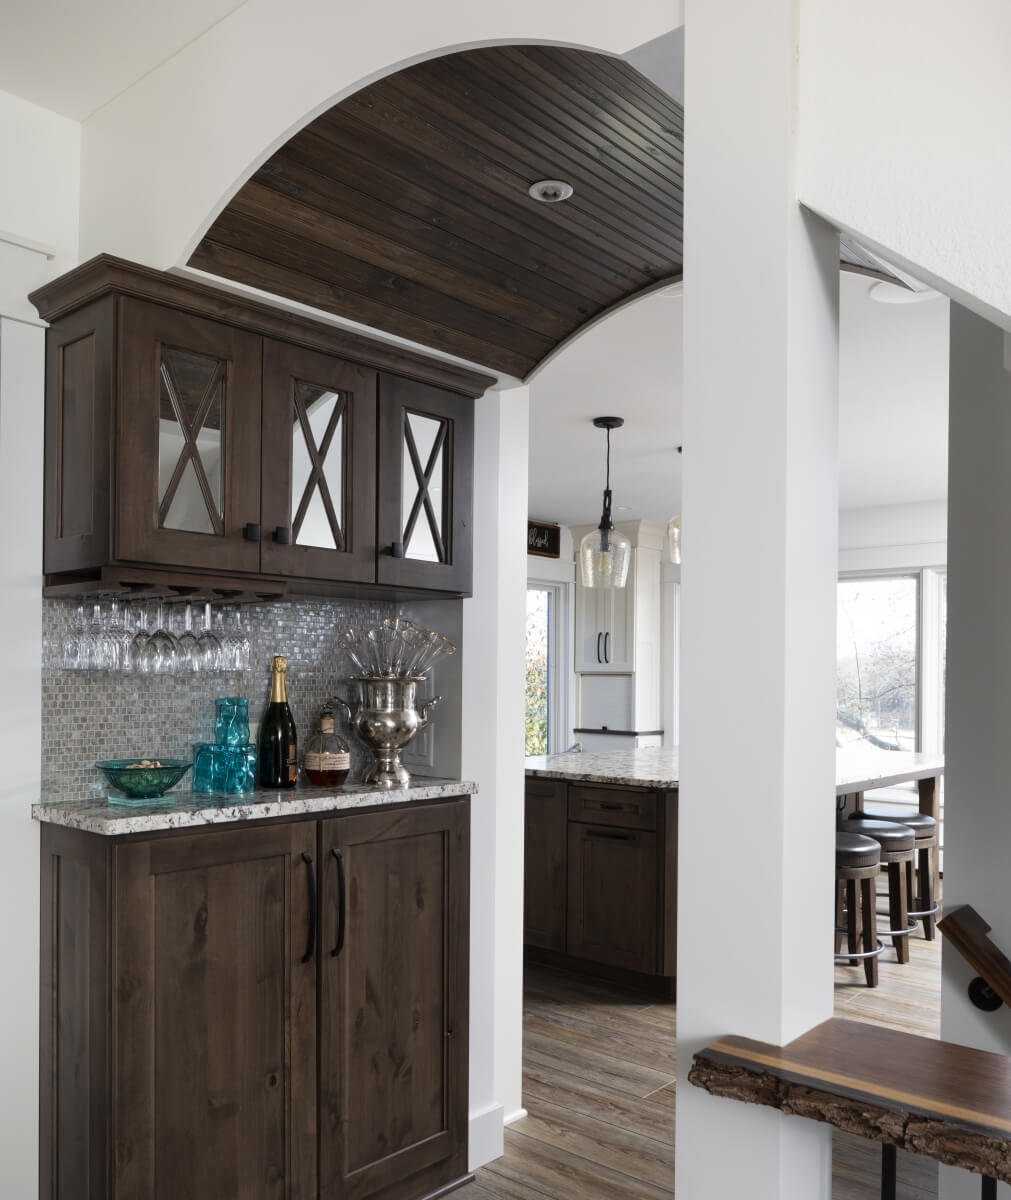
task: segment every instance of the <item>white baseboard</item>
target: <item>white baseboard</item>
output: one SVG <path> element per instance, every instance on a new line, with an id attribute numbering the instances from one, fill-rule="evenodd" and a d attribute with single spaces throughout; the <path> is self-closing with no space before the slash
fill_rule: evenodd
<path id="1" fill-rule="evenodd" d="M 527 1117 L 528 1113 L 525 1108 L 521 1108 L 504 1117 L 504 1125 L 508 1126 Z"/>
<path id="2" fill-rule="evenodd" d="M 504 1149 L 504 1110 L 502 1105 L 495 1104 L 470 1114 L 468 1132 L 469 1139 L 468 1170 L 472 1171 L 502 1156 Z"/>

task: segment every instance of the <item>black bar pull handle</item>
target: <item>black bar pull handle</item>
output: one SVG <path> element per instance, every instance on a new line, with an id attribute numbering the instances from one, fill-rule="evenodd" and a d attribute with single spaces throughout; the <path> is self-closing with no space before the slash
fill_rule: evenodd
<path id="1" fill-rule="evenodd" d="M 273 532 L 272 537 L 274 543 L 281 545 L 286 545 L 290 544 L 290 529 L 285 526 L 276 526 Z"/>
<path id="2" fill-rule="evenodd" d="M 602 633 L 598 631 L 597 640 L 597 658 L 598 664 L 602 662 L 601 651 L 601 645 Z"/>
<path id="3" fill-rule="evenodd" d="M 621 812 L 625 810 L 625 805 L 620 803 L 601 802 L 599 806 L 600 810 L 605 811 Z"/>
<path id="4" fill-rule="evenodd" d="M 261 541 L 261 527 L 259 523 L 250 522 L 245 525 L 243 535 L 245 540 L 257 542 Z"/>
<path id="5" fill-rule="evenodd" d="M 317 891 L 315 869 L 312 857 L 306 852 L 302 852 L 301 857 L 307 868 L 307 879 L 309 898 L 309 927 L 306 951 L 301 959 L 302 964 L 312 960 L 315 952 L 317 925 Z"/>
<path id="6" fill-rule="evenodd" d="M 341 952 L 344 945 L 346 929 L 346 875 L 343 851 L 337 848 L 332 848 L 331 853 L 336 861 L 338 877 L 338 923 L 336 943 L 330 957 L 337 957 Z"/>
<path id="7" fill-rule="evenodd" d="M 586 835 L 592 838 L 600 838 L 613 840 L 632 841 L 636 840 L 636 834 L 621 833 L 613 832 L 609 830 L 589 829 Z"/>
<path id="8" fill-rule="evenodd" d="M 609 638 L 610 636 L 609 631 L 604 634 L 604 662 L 608 665 L 610 661 L 609 654 Z"/>

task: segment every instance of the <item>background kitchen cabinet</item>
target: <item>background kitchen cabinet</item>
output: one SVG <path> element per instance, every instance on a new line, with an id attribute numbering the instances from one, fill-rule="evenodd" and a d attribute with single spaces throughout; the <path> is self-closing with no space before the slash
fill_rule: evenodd
<path id="1" fill-rule="evenodd" d="M 583 740 L 583 730 L 618 730 L 635 733 L 654 732 L 662 729 L 661 680 L 662 653 L 661 630 L 661 553 L 663 527 L 644 521 L 621 526 L 633 541 L 627 584 L 622 589 L 587 589 L 577 580 L 575 590 L 575 670 L 578 676 L 574 728 L 578 729 L 577 740 Z M 573 527 L 572 533 L 576 545 L 587 527 Z"/>
<path id="2" fill-rule="evenodd" d="M 46 825 L 42 827 L 41 1194 L 87 1200 L 218 1200 L 225 1195 L 250 1200 L 416 1200 L 466 1177 L 468 1100 L 469 801 L 465 798 L 319 820 L 298 819 L 117 839 Z"/>
<path id="3" fill-rule="evenodd" d="M 585 973 L 603 975 L 652 994 L 671 996 L 676 958 L 676 918 L 677 792 L 603 784 L 572 783 L 528 775 L 526 785 L 524 944 L 528 958 Z"/>
<path id="4" fill-rule="evenodd" d="M 567 784 L 555 781 L 527 779 L 525 793 L 524 925 L 524 942 L 528 945 L 564 952 L 566 945 L 567 861 Z"/>

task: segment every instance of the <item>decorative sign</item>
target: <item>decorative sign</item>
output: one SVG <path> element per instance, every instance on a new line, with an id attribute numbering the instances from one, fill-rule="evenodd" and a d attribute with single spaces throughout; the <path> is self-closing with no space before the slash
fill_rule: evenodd
<path id="1" fill-rule="evenodd" d="M 528 555 L 555 558 L 560 558 L 560 527 L 556 524 L 528 521 L 528 540 L 527 551 Z"/>

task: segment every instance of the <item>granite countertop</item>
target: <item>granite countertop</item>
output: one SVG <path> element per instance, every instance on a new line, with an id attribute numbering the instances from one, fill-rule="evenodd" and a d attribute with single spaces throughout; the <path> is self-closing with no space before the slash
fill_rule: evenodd
<path id="1" fill-rule="evenodd" d="M 525 760 L 527 776 L 590 783 L 606 783 L 627 786 L 674 788 L 678 787 L 679 769 L 678 750 L 665 750 L 659 747 L 598 752 L 586 752 L 529 757 Z"/>
<path id="2" fill-rule="evenodd" d="M 34 820 L 107 836 L 114 836 L 298 815 L 323 814 L 357 808 L 399 804 L 419 800 L 428 800 L 477 793 L 477 783 L 417 776 L 406 789 L 390 789 L 368 784 L 350 784 L 333 791 L 321 788 L 300 787 L 293 791 L 258 791 L 240 796 L 182 790 L 169 792 L 164 799 L 139 806 L 111 805 L 103 795 L 87 800 L 43 801 L 32 806 Z"/>

